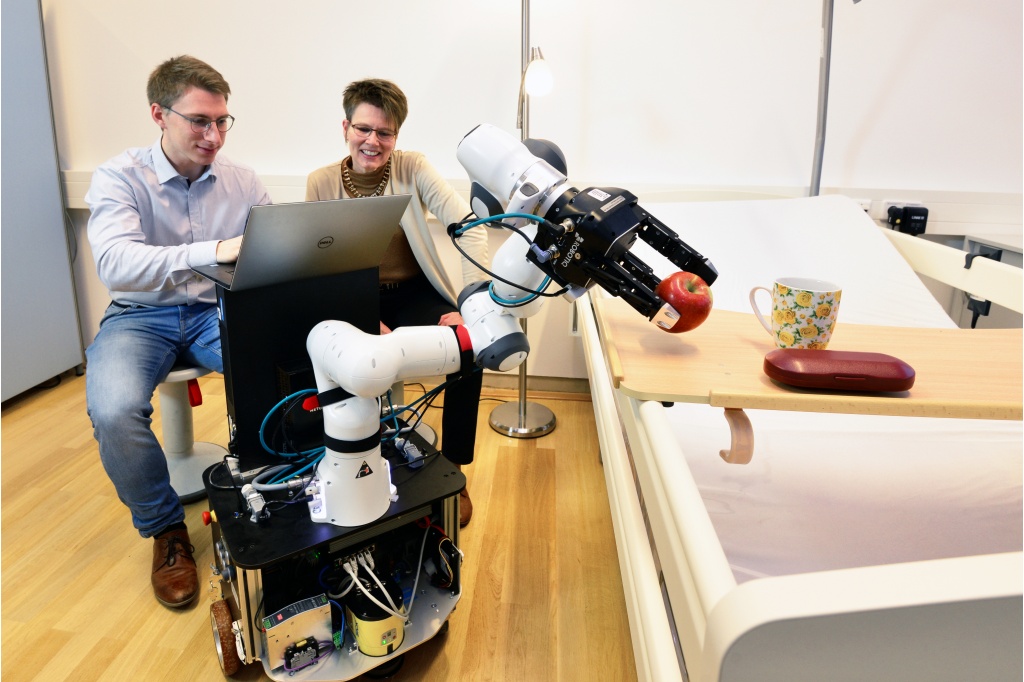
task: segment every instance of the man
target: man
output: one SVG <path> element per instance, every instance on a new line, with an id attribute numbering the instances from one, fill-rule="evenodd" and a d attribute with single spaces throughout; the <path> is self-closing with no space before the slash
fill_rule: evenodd
<path id="1" fill-rule="evenodd" d="M 219 372 L 223 369 L 214 286 L 191 271 L 191 266 L 236 260 L 247 215 L 251 205 L 270 203 L 270 197 L 253 170 L 218 156 L 234 120 L 226 107 L 231 88 L 218 71 L 192 56 L 179 56 L 162 63 L 150 75 L 147 90 L 151 118 L 161 130 L 160 139 L 150 147 L 129 149 L 97 168 L 85 198 L 91 209 L 88 234 L 100 279 L 108 287 L 112 302 L 104 314 L 97 337 L 87 350 L 87 404 L 102 462 L 122 502 L 130 509 L 134 525 L 142 536 L 155 538 L 151 580 L 157 601 L 170 607 L 186 607 L 198 593 L 198 575 L 180 501 L 171 486 L 165 456 L 151 428 L 152 394 L 176 362 L 201 366 Z"/>

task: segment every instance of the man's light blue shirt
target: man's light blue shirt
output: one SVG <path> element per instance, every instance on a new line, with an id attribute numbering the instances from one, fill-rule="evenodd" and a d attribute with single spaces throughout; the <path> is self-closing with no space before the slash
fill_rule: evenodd
<path id="1" fill-rule="evenodd" d="M 152 147 L 129 149 L 97 168 L 85 199 L 91 211 L 88 227 L 88 235 L 100 279 L 108 287 L 112 299 L 119 303 L 164 306 L 215 302 L 214 283 L 192 272 L 191 266 L 215 264 L 217 242 L 242 235 L 250 206 L 271 203 L 267 190 L 251 168 L 230 161 L 220 154 L 199 178 L 191 184 L 173 168 L 157 141 Z"/>

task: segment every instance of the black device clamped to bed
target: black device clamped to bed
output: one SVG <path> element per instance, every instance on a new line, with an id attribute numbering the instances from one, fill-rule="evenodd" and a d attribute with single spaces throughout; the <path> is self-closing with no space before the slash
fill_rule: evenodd
<path id="1" fill-rule="evenodd" d="M 914 384 L 916 376 L 914 369 L 904 361 L 886 354 L 869 352 L 799 349 L 777 349 L 766 354 L 764 362 L 764 373 L 775 381 L 795 387 L 844 391 L 887 392 L 900 392 L 909 390 Z"/>

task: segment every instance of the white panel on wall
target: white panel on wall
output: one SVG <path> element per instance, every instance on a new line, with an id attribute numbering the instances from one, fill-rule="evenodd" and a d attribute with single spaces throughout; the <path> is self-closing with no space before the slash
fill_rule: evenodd
<path id="1" fill-rule="evenodd" d="M 865 0 L 855 5 L 847 0 L 836 1 L 828 139 L 823 170 L 823 186 L 904 187 L 938 190 L 1021 193 L 1022 184 L 1024 54 L 1022 47 L 1024 5 L 1016 0 L 965 3 L 952 0 L 889 2 L 882 0 Z"/>
<path id="2" fill-rule="evenodd" d="M 771 3 L 735 0 L 711 3 L 620 2 L 598 0 L 586 3 L 534 3 L 532 41 L 542 47 L 557 79 L 556 89 L 549 97 L 533 99 L 531 134 L 556 140 L 566 153 L 572 174 L 588 178 L 618 178 L 620 183 L 663 183 L 679 185 L 793 185 L 805 181 L 813 148 L 820 4 L 812 0 Z"/>

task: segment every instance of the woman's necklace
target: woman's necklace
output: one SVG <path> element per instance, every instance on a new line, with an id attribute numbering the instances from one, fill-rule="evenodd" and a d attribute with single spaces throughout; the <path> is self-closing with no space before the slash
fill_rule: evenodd
<path id="1" fill-rule="evenodd" d="M 350 175 L 349 169 L 347 164 L 342 164 L 342 178 L 343 184 L 347 192 L 354 198 L 364 198 L 368 196 L 372 197 L 381 195 L 389 182 L 391 166 L 391 159 L 389 158 L 385 166 L 383 176 L 381 181 L 371 195 L 365 195 L 358 190 L 355 186 Z"/>

